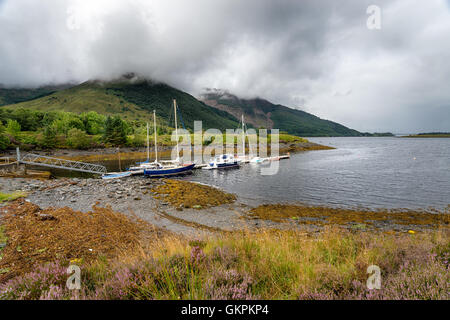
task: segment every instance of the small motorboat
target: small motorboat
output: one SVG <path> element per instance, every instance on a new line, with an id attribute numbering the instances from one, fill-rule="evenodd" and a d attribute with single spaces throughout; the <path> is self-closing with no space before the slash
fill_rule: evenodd
<path id="1" fill-rule="evenodd" d="M 107 173 L 103 175 L 102 174 L 102 179 L 106 180 L 113 179 L 118 179 L 130 176 L 132 175 L 132 172 L 128 171 L 124 172 L 115 172 Z"/>
<path id="2" fill-rule="evenodd" d="M 250 161 L 250 163 L 257 164 L 262 163 L 269 160 L 267 159 L 269 158 L 253 157 Z"/>
<path id="3" fill-rule="evenodd" d="M 240 166 L 238 159 L 233 155 L 229 154 L 225 154 L 217 156 L 211 160 L 205 167 L 201 168 L 206 170 L 217 169 L 236 168 Z"/>

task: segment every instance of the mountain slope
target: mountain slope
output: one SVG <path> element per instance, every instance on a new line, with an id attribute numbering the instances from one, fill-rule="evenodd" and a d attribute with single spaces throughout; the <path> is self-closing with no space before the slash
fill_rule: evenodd
<path id="1" fill-rule="evenodd" d="M 0 87 L 0 106 L 18 103 L 35 99 L 49 95 L 57 91 L 68 88 L 72 85 L 62 85 L 60 86 L 46 86 L 32 89 L 20 88 L 12 88 L 12 89 Z"/>
<path id="2" fill-rule="evenodd" d="M 234 128 L 238 126 L 238 121 L 228 113 L 211 107 L 198 100 L 186 93 L 162 83 L 155 83 L 145 80 L 139 80 L 127 78 L 109 82 L 91 81 L 32 100 L 6 106 L 4 108 L 27 108 L 45 111 L 53 111 L 60 110 L 78 113 L 93 111 L 107 115 L 119 114 L 126 120 L 147 120 L 152 119 L 152 113 L 155 109 L 159 121 L 173 126 L 173 108 L 172 99 L 176 99 L 186 127 L 192 129 L 194 120 L 203 120 L 203 129 L 212 128 L 224 129 L 229 128 Z"/>
<path id="3" fill-rule="evenodd" d="M 306 112 L 274 104 L 266 100 L 258 98 L 254 99 L 241 99 L 236 96 L 226 92 L 214 89 L 208 89 L 205 93 L 201 95 L 201 100 L 213 107 L 220 110 L 225 111 L 238 118 L 244 113 L 246 122 L 256 127 L 277 128 L 288 133 L 303 136 L 358 136 L 362 135 L 360 132 L 331 121 L 322 119 Z"/>
<path id="4" fill-rule="evenodd" d="M 35 89 L 0 89 L 0 98 L 5 102 L 20 102 L 4 106 L 2 108 L 23 108 L 47 111 L 56 111 L 60 110 L 78 113 L 93 111 L 107 115 L 113 115 L 118 114 L 126 120 L 152 120 L 152 111 L 156 110 L 158 121 L 169 126 L 173 126 L 173 110 L 172 99 L 176 99 L 181 111 L 182 119 L 187 128 L 193 129 L 194 120 L 203 120 L 203 129 L 216 128 L 221 130 L 238 127 L 240 117 L 244 112 L 247 123 L 254 127 L 277 128 L 288 133 L 303 136 L 361 136 L 361 133 L 334 122 L 321 119 L 311 114 L 272 103 L 263 99 L 241 99 L 226 92 L 215 90 L 208 90 L 201 98 L 201 102 L 189 94 L 165 84 L 139 78 L 133 74 L 128 74 L 115 81 L 88 81 L 81 84 L 67 88 L 55 87 L 46 87 Z"/>

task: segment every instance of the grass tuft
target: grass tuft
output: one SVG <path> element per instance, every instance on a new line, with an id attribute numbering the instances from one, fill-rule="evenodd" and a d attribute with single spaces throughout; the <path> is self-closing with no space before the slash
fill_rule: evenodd
<path id="1" fill-rule="evenodd" d="M 124 247 L 113 255 L 99 255 L 89 261 L 82 256 L 82 290 L 68 290 L 65 285 L 67 277 L 65 269 L 70 262 L 68 256 L 56 260 L 54 256 L 46 256 L 46 261 L 28 271 L 0 281 L 0 299 L 227 299 L 384 299 L 449 299 L 450 285 L 449 261 L 450 253 L 449 231 L 444 229 L 410 235 L 406 233 L 357 232 L 327 227 L 319 234 L 309 234 L 296 231 L 262 230 L 256 232 L 244 231 L 217 235 L 209 235 L 195 240 L 165 233 L 162 238 L 154 232 L 149 246 L 145 239 L 133 241 L 131 249 Z M 367 269 L 371 265 L 378 265 L 381 271 L 382 285 L 381 290 L 369 290 L 365 284 L 368 278 Z M 87 240 L 97 235 L 96 230 L 83 222 L 77 227 Z M 63 225 L 72 219 L 83 219 L 78 213 L 57 215 L 59 223 Z M 117 212 L 103 211 L 105 217 L 125 223 Z M 128 237 L 135 227 L 121 229 L 122 237 Z M 23 229 L 17 228 L 14 238 L 24 237 Z M 60 227 L 52 220 L 44 220 L 56 229 Z M 12 266 L 0 264 L 0 268 L 6 270 Z M 28 248 L 22 245 L 22 253 L 13 254 L 25 254 Z M 14 252 L 6 251 L 5 259 Z M 20 216 L 20 210 L 16 208 L 16 216 Z M 59 246 L 66 245 L 62 239 Z M 61 236 L 55 230 L 54 236 Z M 54 240 L 46 239 L 46 244 Z M 44 254 L 52 248 L 39 253 Z M 44 211 L 55 215 L 53 211 Z M 10 247 L 16 248 L 16 243 Z"/>
<path id="2" fill-rule="evenodd" d="M 16 199 L 25 197 L 28 195 L 24 192 L 22 192 L 16 191 L 18 192 L 8 193 L 1 193 L 0 191 L 0 203 L 10 201 L 16 200 Z"/>

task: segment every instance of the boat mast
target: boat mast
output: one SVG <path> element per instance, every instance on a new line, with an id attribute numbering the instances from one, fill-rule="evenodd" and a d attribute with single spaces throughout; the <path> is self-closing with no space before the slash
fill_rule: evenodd
<path id="1" fill-rule="evenodd" d="M 157 144 L 157 137 L 156 120 L 156 110 L 153 111 L 154 124 L 154 128 L 155 142 L 155 163 L 158 162 Z"/>
<path id="2" fill-rule="evenodd" d="M 177 156 L 176 160 L 180 159 L 179 158 L 179 148 L 178 143 L 179 143 L 177 127 L 177 106 L 176 101 L 177 100 L 173 99 L 174 108 L 175 122 L 175 132 L 177 144 L 176 145 Z"/>
<path id="3" fill-rule="evenodd" d="M 245 158 L 245 131 L 244 118 L 244 114 L 242 114 L 242 138 L 243 142 L 242 140 L 243 148 L 243 157 Z"/>
<path id="4" fill-rule="evenodd" d="M 147 121 L 147 162 L 149 162 L 150 158 L 150 152 L 149 147 L 150 149 L 149 138 L 149 125 Z"/>

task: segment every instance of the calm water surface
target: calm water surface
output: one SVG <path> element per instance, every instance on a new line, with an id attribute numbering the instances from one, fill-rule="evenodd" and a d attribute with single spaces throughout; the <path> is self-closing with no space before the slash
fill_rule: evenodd
<path id="1" fill-rule="evenodd" d="M 439 209 L 446 208 L 450 203 L 450 138 L 424 138 L 420 139 L 387 137 L 379 138 L 347 137 L 345 138 L 309 138 L 310 141 L 334 147 L 334 150 L 313 151 L 292 154 L 291 159 L 279 161 L 279 172 L 271 176 L 261 176 L 261 165 L 247 164 L 238 169 L 224 171 L 212 170 L 195 170 L 193 174 L 178 179 L 200 182 L 216 186 L 226 191 L 237 194 L 244 202 L 253 205 L 264 203 L 300 203 L 341 207 L 390 208 L 424 208 L 433 207 Z M 106 161 L 102 163 L 111 171 L 118 171 L 118 161 Z M 59 175 L 81 176 L 79 172 L 53 172 Z M 135 160 L 122 161 L 122 169 L 134 164 Z"/>
<path id="2" fill-rule="evenodd" d="M 200 182 L 220 187 L 226 191 L 238 194 L 246 202 L 252 204 L 285 202 L 290 203 L 299 202 L 314 205 L 324 205 L 344 207 L 391 208 L 422 208 L 433 207 L 441 209 L 450 205 L 450 139 L 380 138 L 349 138 L 309 138 L 310 141 L 338 148 L 334 150 L 315 151 L 293 154 L 289 160 L 281 160 L 278 174 L 271 176 L 260 175 L 261 165 L 246 164 L 238 170 L 219 171 L 211 170 L 198 170 L 182 179 Z"/>

